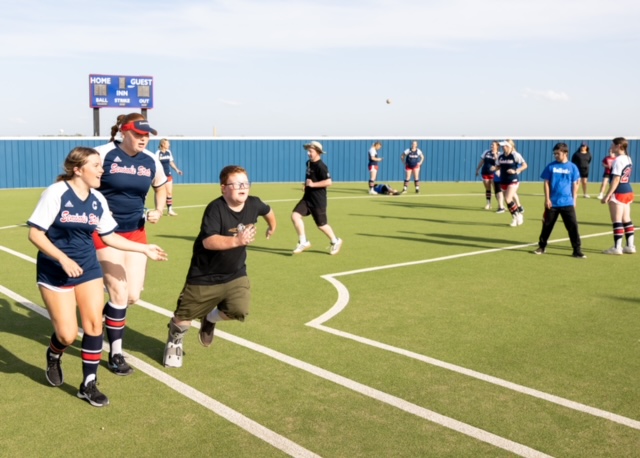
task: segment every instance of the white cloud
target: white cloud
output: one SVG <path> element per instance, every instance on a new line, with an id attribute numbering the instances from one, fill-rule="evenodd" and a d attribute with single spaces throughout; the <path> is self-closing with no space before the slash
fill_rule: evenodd
<path id="1" fill-rule="evenodd" d="M 554 102 L 567 102 L 570 100 L 569 96 L 566 92 L 562 91 L 546 90 L 534 90 L 526 87 L 522 94 L 524 98 L 529 98 L 542 99 Z"/>

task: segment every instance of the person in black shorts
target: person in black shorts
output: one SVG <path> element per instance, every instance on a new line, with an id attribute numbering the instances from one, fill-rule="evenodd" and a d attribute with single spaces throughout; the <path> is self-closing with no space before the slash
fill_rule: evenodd
<path id="1" fill-rule="evenodd" d="M 592 158 L 589 147 L 586 143 L 583 142 L 576 152 L 573 155 L 571 161 L 573 163 L 577 166 L 580 176 L 580 182 L 583 192 L 583 198 L 590 198 L 590 196 L 587 192 L 587 187 L 589 172 L 590 165 Z"/>
<path id="2" fill-rule="evenodd" d="M 177 307 L 168 325 L 169 330 L 164 352 L 163 364 L 167 367 L 181 367 L 183 362 L 183 339 L 193 319 L 201 318 L 199 341 L 205 347 L 210 346 L 213 340 L 216 323 L 225 320 L 235 320 L 243 322 L 248 314 L 251 296 L 250 285 L 246 269 L 246 247 L 255 240 L 258 217 L 262 217 L 267 223 L 266 238 L 270 238 L 276 230 L 276 217 L 271 208 L 256 196 L 249 196 L 250 184 L 246 170 L 239 166 L 231 165 L 223 168 L 220 174 L 220 180 L 222 196 L 209 203 L 204 212 L 199 233 L 193 245 L 193 252 L 185 284 L 177 302 Z"/>
<path id="3" fill-rule="evenodd" d="M 294 208 L 291 218 L 299 238 L 299 242 L 292 254 L 298 254 L 309 248 L 311 244 L 306 237 L 303 217 L 311 215 L 316 225 L 330 240 L 330 254 L 335 255 L 340 251 L 342 243 L 341 239 L 337 237 L 328 222 L 326 211 L 327 207 L 327 188 L 333 184 L 328 168 L 322 160 L 322 156 L 325 152 L 320 142 L 312 141 L 304 146 L 309 158 L 306 164 L 306 175 L 303 197 Z"/>

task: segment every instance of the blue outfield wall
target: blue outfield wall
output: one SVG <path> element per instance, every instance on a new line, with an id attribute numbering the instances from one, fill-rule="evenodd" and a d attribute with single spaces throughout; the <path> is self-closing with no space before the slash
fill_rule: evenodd
<path id="1" fill-rule="evenodd" d="M 217 183 L 220 169 L 230 163 L 247 167 L 252 182 L 303 182 L 307 156 L 302 146 L 309 139 L 297 138 L 170 138 L 175 161 L 184 172 L 183 176 L 174 176 L 176 183 Z M 62 170 L 62 164 L 69 151 L 77 146 L 93 147 L 106 143 L 109 139 L 98 137 L 40 137 L 36 138 L 0 138 L 0 188 L 27 188 L 48 186 Z M 367 153 L 374 140 L 382 141 L 383 147 L 378 154 L 385 159 L 380 164 L 378 182 L 400 182 L 405 178 L 400 156 L 413 139 L 397 138 L 366 139 L 362 138 L 319 138 L 327 152 L 324 158 L 335 182 L 364 182 L 368 181 Z M 421 181 L 476 181 L 475 170 L 482 152 L 489 147 L 491 138 L 415 138 L 426 157 L 421 173 Z M 540 174 L 545 165 L 553 159 L 552 148 L 557 141 L 567 142 L 572 155 L 584 139 L 515 139 L 517 148 L 527 161 L 529 168 L 522 176 L 522 181 L 540 181 Z M 590 183 L 600 182 L 602 174 L 601 162 L 610 147 L 611 139 L 593 138 L 587 140 L 593 157 L 590 174 Z M 636 138 L 630 138 L 630 155 L 635 162 L 640 146 Z M 159 137 L 151 140 L 149 150 L 156 152 Z M 638 182 L 640 170 L 633 169 L 632 182 Z"/>

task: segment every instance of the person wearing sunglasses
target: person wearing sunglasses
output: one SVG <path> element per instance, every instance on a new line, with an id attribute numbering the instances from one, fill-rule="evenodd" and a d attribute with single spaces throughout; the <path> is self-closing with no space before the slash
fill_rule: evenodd
<path id="1" fill-rule="evenodd" d="M 167 367 L 180 368 L 183 363 L 183 340 L 194 319 L 200 319 L 199 342 L 205 347 L 209 347 L 213 342 L 215 326 L 220 321 L 235 320 L 243 322 L 249 313 L 251 294 L 246 266 L 247 246 L 255 240 L 258 217 L 262 217 L 267 223 L 266 238 L 270 238 L 276 230 L 276 218 L 272 209 L 258 197 L 248 195 L 251 187 L 246 169 L 236 165 L 223 167 L 220 176 L 221 196 L 209 203 L 204 212 L 199 233 L 193 245 L 192 257 L 185 284 L 179 296 L 173 318 L 169 322 L 168 336 L 164 351 L 163 364 Z"/>

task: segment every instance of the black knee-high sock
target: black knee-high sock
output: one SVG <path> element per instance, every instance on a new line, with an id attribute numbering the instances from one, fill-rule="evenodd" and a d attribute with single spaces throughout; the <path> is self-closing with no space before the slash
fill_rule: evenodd
<path id="1" fill-rule="evenodd" d="M 614 247 L 620 249 L 622 245 L 622 239 L 625 232 L 624 230 L 624 226 L 622 222 L 615 222 L 614 221 L 613 226 Z"/>
<path id="2" fill-rule="evenodd" d="M 127 306 L 115 305 L 108 301 L 105 307 L 105 325 L 107 333 L 107 337 L 110 345 L 110 353 L 113 357 L 114 354 L 122 353 L 122 342 L 126 321 Z"/>
<path id="3" fill-rule="evenodd" d="M 60 342 L 55 332 L 51 336 L 49 347 L 47 351 L 47 356 L 49 357 L 60 358 L 65 351 L 68 347 Z"/>
<path id="4" fill-rule="evenodd" d="M 627 245 L 628 246 L 635 246 L 634 241 L 634 231 L 635 233 L 634 226 L 631 220 L 630 222 L 624 223 L 624 234 L 626 239 Z"/>
<path id="5" fill-rule="evenodd" d="M 98 369 L 101 358 L 103 339 L 103 335 L 91 336 L 85 332 L 82 339 L 82 348 L 81 355 L 82 359 L 83 377 L 85 387 L 90 382 L 96 379 Z"/>

